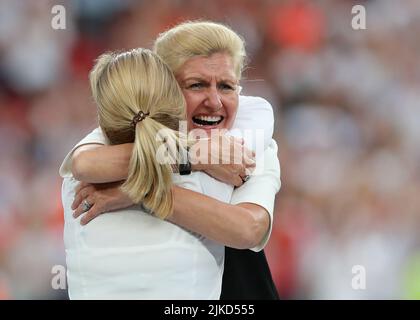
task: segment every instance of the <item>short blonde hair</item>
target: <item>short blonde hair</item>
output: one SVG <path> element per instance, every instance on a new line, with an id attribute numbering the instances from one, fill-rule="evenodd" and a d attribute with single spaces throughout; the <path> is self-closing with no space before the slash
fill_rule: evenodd
<path id="1" fill-rule="evenodd" d="M 246 57 L 245 44 L 243 39 L 231 29 L 225 25 L 219 23 L 204 21 L 189 21 L 180 24 L 160 34 L 154 44 L 154 50 L 168 65 L 175 74 L 184 63 L 189 59 L 195 56 L 204 56 L 208 57 L 215 53 L 225 52 L 229 54 L 232 58 L 235 70 L 235 74 L 240 80 Z"/>
<path id="2" fill-rule="evenodd" d="M 112 145 L 135 142 L 129 165 L 128 177 L 122 188 L 136 204 L 140 202 L 161 218 L 166 218 L 173 210 L 173 201 L 171 192 L 172 180 L 172 170 L 170 164 L 159 164 L 156 157 L 160 145 L 157 140 L 158 132 L 165 128 L 170 132 L 169 137 L 176 140 L 178 135 L 174 130 L 178 130 L 179 121 L 186 119 L 185 106 L 185 100 L 173 74 L 166 64 L 152 51 L 142 48 L 120 53 L 107 53 L 100 56 L 90 74 L 90 82 L 93 96 L 97 104 L 99 124 Z M 133 118 L 141 111 L 149 114 L 144 120 L 133 124 Z"/>

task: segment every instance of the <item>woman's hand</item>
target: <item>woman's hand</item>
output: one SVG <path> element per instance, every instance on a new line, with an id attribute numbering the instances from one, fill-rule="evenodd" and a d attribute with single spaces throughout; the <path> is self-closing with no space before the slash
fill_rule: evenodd
<path id="1" fill-rule="evenodd" d="M 245 169 L 243 165 L 208 165 L 203 171 L 214 178 L 220 181 L 228 184 L 237 187 L 241 186 L 244 182 L 246 182 L 249 176 L 252 172 L 251 170 Z"/>
<path id="2" fill-rule="evenodd" d="M 73 214 L 74 218 L 78 217 L 82 214 L 84 214 L 80 222 L 83 226 L 101 214 L 105 212 L 126 208 L 131 206 L 134 204 L 130 198 L 124 193 L 120 189 L 121 182 L 101 184 L 93 184 L 82 182 L 76 187 L 74 201 L 72 205 L 72 209 L 75 210 Z"/>
<path id="3" fill-rule="evenodd" d="M 190 148 L 189 157 L 194 171 L 202 171 L 219 180 L 226 183 L 237 187 L 243 184 L 255 168 L 255 152 L 252 151 L 245 147 L 243 139 L 221 134 L 217 136 L 213 136 L 209 139 L 200 139 Z"/>

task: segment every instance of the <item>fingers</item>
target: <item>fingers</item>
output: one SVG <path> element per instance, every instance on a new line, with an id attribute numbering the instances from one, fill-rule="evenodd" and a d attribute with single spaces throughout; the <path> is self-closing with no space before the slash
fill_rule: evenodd
<path id="1" fill-rule="evenodd" d="M 71 209 L 74 210 L 79 206 L 83 198 L 82 198 L 80 194 L 76 194 L 73 202 L 71 206 Z"/>
<path id="2" fill-rule="evenodd" d="M 87 185 L 87 183 L 83 182 L 78 183 L 78 184 L 75 189 L 75 197 L 73 202 L 71 206 L 72 211 L 73 210 L 76 209 L 79 205 L 82 199 L 79 195 L 80 190 L 86 187 Z"/>
<path id="3" fill-rule="evenodd" d="M 230 179 L 235 187 L 240 187 L 243 183 L 242 176 L 246 175 L 245 174 L 245 167 L 242 165 L 234 165 L 231 169 L 231 179 Z"/>
<path id="4" fill-rule="evenodd" d="M 231 148 L 227 155 L 229 157 L 230 155 L 230 163 L 237 164 L 242 164 L 244 160 L 245 155 L 244 150 L 245 152 L 245 146 L 241 144 L 236 143 L 232 145 L 231 144 Z"/>
<path id="5" fill-rule="evenodd" d="M 244 184 L 250 177 L 250 173 L 249 175 L 247 168 L 244 172 L 239 175 L 243 182 Z"/>
<path id="6" fill-rule="evenodd" d="M 244 147 L 244 155 L 249 158 L 254 159 L 255 159 L 256 154 L 255 151 L 252 150 L 246 147 Z"/>
<path id="7" fill-rule="evenodd" d="M 207 140 L 206 144 L 204 145 L 205 149 L 201 150 L 203 138 L 200 140 L 190 148 L 190 162 L 194 165 L 199 163 L 203 165 L 214 164 L 244 164 L 248 167 L 253 167 L 255 164 L 255 152 L 245 146 L 245 140 L 242 138 L 225 135 L 220 134 L 217 139 L 212 138 Z M 208 159 L 204 159 L 206 155 Z"/>
<path id="8" fill-rule="evenodd" d="M 235 187 L 239 187 L 243 184 L 243 180 L 242 179 L 239 175 L 235 175 L 235 177 L 233 179 L 233 184 Z"/>
<path id="9" fill-rule="evenodd" d="M 87 198 L 87 197 L 95 192 L 95 189 L 93 185 L 89 184 L 86 184 L 82 187 L 78 186 L 76 190 L 75 197 L 71 207 L 74 210 L 79 207 L 83 199 Z"/>
<path id="10" fill-rule="evenodd" d="M 255 155 L 256 155 L 254 151 L 245 147 L 243 148 L 243 152 L 244 158 L 243 156 L 244 163 L 246 167 L 254 167 L 256 162 L 255 159 Z"/>
<path id="11" fill-rule="evenodd" d="M 83 207 L 83 203 L 77 207 L 78 208 L 74 211 L 73 216 L 74 218 L 78 218 L 81 214 L 84 214 L 80 221 L 80 225 L 85 225 L 101 214 L 103 213 L 102 207 L 96 202 L 93 196 L 89 196 L 89 197 L 85 199 L 88 203 L 92 205 L 92 206 L 89 210 L 85 212 Z"/>
<path id="12" fill-rule="evenodd" d="M 248 167 L 252 167 L 255 166 L 255 152 L 252 150 L 246 147 L 244 143 L 241 144 L 237 143 L 238 139 L 235 139 L 235 144 L 231 145 L 231 163 L 238 164 L 243 164 Z"/>
<path id="13" fill-rule="evenodd" d="M 79 202 L 81 202 L 77 207 L 73 213 L 73 216 L 74 218 L 78 218 L 81 214 L 85 212 L 84 206 L 82 201 Z M 96 202 L 94 196 L 93 198 L 93 195 L 82 199 L 86 200 L 90 205 L 94 206 Z M 92 208 L 88 210 L 90 211 Z"/>
<path id="14" fill-rule="evenodd" d="M 231 143 L 236 143 L 242 145 L 244 145 L 245 141 L 243 138 L 239 137 L 229 136 L 229 137 L 231 141 Z"/>
<path id="15" fill-rule="evenodd" d="M 101 214 L 103 214 L 102 213 L 98 205 L 94 204 L 91 209 L 87 211 L 81 219 L 80 222 L 81 225 L 85 225 Z"/>
<path id="16" fill-rule="evenodd" d="M 82 189 L 89 185 L 89 183 L 85 182 L 80 182 L 75 189 L 75 192 L 76 194 Z"/>
<path id="17" fill-rule="evenodd" d="M 243 167 L 242 168 L 242 169 L 240 173 L 239 172 L 239 177 L 240 177 L 243 183 L 244 183 L 249 179 L 252 172 L 252 169 L 247 168 Z"/>
<path id="18" fill-rule="evenodd" d="M 245 174 L 248 176 L 252 175 L 254 171 L 256 168 L 255 164 L 253 167 L 246 167 L 245 170 Z"/>
<path id="19" fill-rule="evenodd" d="M 252 157 L 244 156 L 243 163 L 246 168 L 254 168 L 256 165 L 256 161 L 254 157 Z"/>
<path id="20" fill-rule="evenodd" d="M 246 170 L 245 166 L 241 166 L 243 165 L 239 166 L 238 170 L 237 172 L 240 177 L 242 177 L 246 175 Z"/>

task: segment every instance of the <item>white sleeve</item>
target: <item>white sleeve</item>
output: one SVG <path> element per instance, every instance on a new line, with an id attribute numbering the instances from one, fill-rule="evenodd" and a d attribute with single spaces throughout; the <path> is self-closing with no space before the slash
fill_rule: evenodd
<path id="1" fill-rule="evenodd" d="M 95 129 L 75 145 L 71 150 L 66 156 L 61 165 L 59 171 L 60 176 L 64 178 L 72 176 L 71 169 L 72 154 L 77 148 L 83 145 L 92 144 L 102 144 L 100 145 L 110 144 L 106 137 L 103 133 L 99 126 L 98 128 Z"/>
<path id="2" fill-rule="evenodd" d="M 270 220 L 269 228 L 259 245 L 250 250 L 257 252 L 263 249 L 267 243 L 271 234 L 273 222 L 273 216 L 275 197 L 276 193 L 280 190 L 281 185 L 280 174 L 280 164 L 277 155 L 277 150 L 278 150 L 276 142 L 273 139 L 270 144 L 264 152 L 263 157 L 257 158 L 257 166 L 263 164 L 259 174 L 252 175 L 250 179 L 240 187 L 234 190 L 231 200 L 231 204 L 235 205 L 241 203 L 252 203 L 260 206 L 267 210 Z"/>
<path id="3" fill-rule="evenodd" d="M 272 106 L 268 101 L 260 97 L 248 96 L 239 96 L 239 104 L 237 114 L 232 128 L 230 132 L 231 135 L 244 138 L 246 146 L 257 152 L 257 156 L 267 148 L 271 141 L 274 128 L 274 118 Z"/>

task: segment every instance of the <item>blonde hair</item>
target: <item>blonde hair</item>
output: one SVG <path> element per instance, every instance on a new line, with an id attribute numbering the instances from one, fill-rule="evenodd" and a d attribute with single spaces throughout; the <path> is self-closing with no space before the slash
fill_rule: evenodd
<path id="1" fill-rule="evenodd" d="M 240 36 L 227 26 L 219 23 L 203 21 L 189 21 L 180 24 L 160 34 L 154 44 L 154 50 L 168 65 L 175 74 L 184 63 L 189 59 L 195 56 L 204 56 L 208 57 L 215 53 L 227 52 L 231 57 L 234 65 L 236 77 L 240 79 L 245 62 L 246 54 L 244 41 Z"/>
<path id="2" fill-rule="evenodd" d="M 92 93 L 98 108 L 99 125 L 112 144 L 134 143 L 128 171 L 128 177 L 121 188 L 136 203 L 140 202 L 157 216 L 165 219 L 173 210 L 173 201 L 171 192 L 172 180 L 172 170 L 170 164 L 160 164 L 156 158 L 159 148 L 163 144 L 156 140 L 160 131 L 166 128 L 165 139 L 164 143 L 169 143 L 166 139 L 171 139 L 178 147 L 177 132 L 180 120 L 185 120 L 185 100 L 172 72 L 164 62 L 152 51 L 145 49 L 136 49 L 121 53 L 107 53 L 100 56 L 90 74 L 90 81 Z M 133 118 L 141 111 L 149 114 L 145 119 L 133 124 Z"/>

